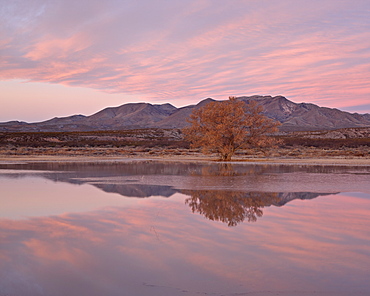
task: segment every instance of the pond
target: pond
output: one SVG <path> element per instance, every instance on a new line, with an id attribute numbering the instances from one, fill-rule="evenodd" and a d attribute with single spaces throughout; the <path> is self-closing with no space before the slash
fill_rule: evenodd
<path id="1" fill-rule="evenodd" d="M 45 295 L 51 296 L 62 295 L 192 296 L 205 295 L 223 296 L 312 295 L 370 295 L 370 167 L 299 165 L 198 162 L 165 162 L 143 161 L 80 163 L 0 163 L 0 296 Z"/>

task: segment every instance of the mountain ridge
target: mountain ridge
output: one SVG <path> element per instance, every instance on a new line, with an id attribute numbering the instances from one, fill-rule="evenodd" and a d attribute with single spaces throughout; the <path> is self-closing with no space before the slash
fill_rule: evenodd
<path id="1" fill-rule="evenodd" d="M 193 110 L 201 107 L 215 100 L 207 98 L 194 105 L 190 105 L 178 108 L 169 103 L 161 104 L 152 104 L 143 102 L 139 103 L 130 103 L 115 107 L 107 107 L 89 116 L 81 115 L 75 115 L 64 117 L 57 117 L 44 121 L 34 123 L 30 123 L 19 121 L 12 121 L 0 123 L 0 131 L 4 132 L 8 131 L 13 132 L 50 132 L 63 131 L 67 132 L 78 131 L 94 131 L 136 129 L 145 128 L 154 128 L 179 129 L 184 127 L 188 124 L 186 120 L 189 117 Z M 251 96 L 241 96 L 236 99 L 248 102 L 254 100 L 264 108 L 263 114 L 282 123 L 280 130 L 285 131 L 330 130 L 343 128 L 370 127 L 370 114 L 366 114 L 350 113 L 333 108 L 323 107 L 310 103 L 295 103 L 282 96 L 264 96 L 255 95 Z"/>

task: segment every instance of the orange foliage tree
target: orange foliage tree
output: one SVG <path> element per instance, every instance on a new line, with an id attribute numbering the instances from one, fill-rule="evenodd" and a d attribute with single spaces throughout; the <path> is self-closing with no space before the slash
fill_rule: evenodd
<path id="1" fill-rule="evenodd" d="M 280 123 L 269 118 L 262 114 L 263 108 L 254 101 L 251 101 L 247 103 L 230 96 L 228 101 L 218 101 L 212 102 L 199 109 L 195 109 L 188 120 L 190 126 L 184 128 L 183 131 L 186 140 L 190 142 L 192 148 L 197 148 L 201 147 L 204 153 L 217 153 L 222 161 L 230 161 L 232 157 L 238 149 L 253 147 L 265 147 L 274 145 L 276 142 L 275 138 L 268 136 L 277 131 Z"/>

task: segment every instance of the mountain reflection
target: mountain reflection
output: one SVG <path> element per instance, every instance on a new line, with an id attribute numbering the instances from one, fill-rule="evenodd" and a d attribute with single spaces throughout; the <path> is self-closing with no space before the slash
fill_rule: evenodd
<path id="1" fill-rule="evenodd" d="M 107 184 L 92 184 L 96 187 L 108 193 L 117 193 L 122 196 L 127 197 L 146 198 L 150 197 L 155 196 L 169 197 L 179 191 L 170 186 L 151 185 L 139 184 L 111 184 Z"/>
<path id="2" fill-rule="evenodd" d="M 227 224 L 229 226 L 235 226 L 245 220 L 249 222 L 256 222 L 258 217 L 262 217 L 263 213 L 262 208 L 279 202 L 279 198 L 278 193 L 260 192 L 219 191 L 204 190 L 183 190 L 182 193 L 192 196 L 184 200 L 189 206 L 194 214 L 196 212 L 213 221 L 220 221 Z"/>
<path id="3" fill-rule="evenodd" d="M 238 191 L 216 190 L 181 190 L 181 193 L 191 196 L 185 199 L 185 204 L 189 205 L 193 213 L 198 213 L 202 215 L 206 218 L 213 221 L 219 221 L 225 223 L 229 226 L 235 226 L 244 221 L 252 222 L 256 222 L 258 218 L 263 217 L 263 208 L 273 205 L 278 207 L 282 206 L 291 201 L 296 199 L 305 200 L 316 198 L 320 196 L 330 195 L 334 193 L 291 192 L 246 192 Z"/>

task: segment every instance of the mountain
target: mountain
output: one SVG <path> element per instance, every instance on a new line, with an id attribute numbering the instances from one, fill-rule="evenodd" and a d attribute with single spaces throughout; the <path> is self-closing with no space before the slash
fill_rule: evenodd
<path id="1" fill-rule="evenodd" d="M 370 126 L 370 114 L 361 115 L 361 114 L 345 112 L 337 109 L 324 107 L 320 107 L 314 104 L 306 103 L 294 103 L 282 96 L 271 97 L 269 96 L 253 96 L 251 97 L 240 97 L 239 99 L 246 101 L 255 100 L 261 104 L 264 108 L 264 114 L 269 117 L 277 120 L 282 123 L 281 129 L 289 131 L 306 130 L 326 130 L 342 128 L 365 127 Z"/>
<path id="2" fill-rule="evenodd" d="M 186 120 L 195 108 L 199 108 L 215 100 L 208 98 L 195 105 L 191 105 L 179 108 L 169 104 L 130 103 L 117 107 L 112 107 L 106 108 L 90 116 L 76 115 L 60 118 L 54 118 L 46 121 L 35 123 L 30 123 L 15 121 L 0 123 L 0 131 L 34 132 L 41 131 L 83 131 L 137 129 L 142 128 L 183 128 L 188 124 Z M 322 107 L 308 103 L 295 103 L 282 96 L 243 96 L 237 98 L 247 102 L 253 100 L 263 106 L 265 115 L 282 123 L 280 130 L 286 131 L 329 130 L 343 128 L 366 127 L 370 127 L 370 114 L 361 114 L 345 112 L 337 109 Z"/>

